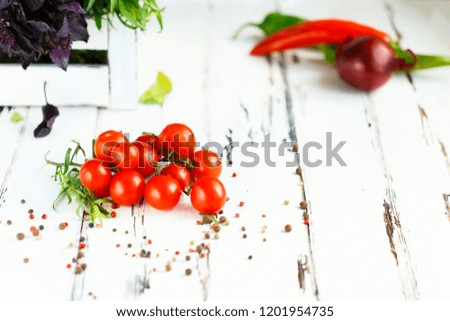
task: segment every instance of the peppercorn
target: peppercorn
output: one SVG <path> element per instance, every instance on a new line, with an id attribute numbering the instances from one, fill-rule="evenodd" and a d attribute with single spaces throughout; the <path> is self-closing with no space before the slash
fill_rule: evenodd
<path id="1" fill-rule="evenodd" d="M 190 269 L 186 269 L 185 273 L 188 277 L 189 276 L 192 274 L 192 270 Z"/>
<path id="2" fill-rule="evenodd" d="M 39 230 L 37 229 L 35 230 L 33 230 L 32 235 L 36 237 L 39 235 Z"/>
<path id="3" fill-rule="evenodd" d="M 115 228 L 113 228 L 112 231 L 115 232 L 118 230 Z"/>
<path id="4" fill-rule="evenodd" d="M 42 225 L 40 225 L 39 228 L 39 230 L 42 230 L 40 231 L 44 230 L 44 226 Z"/>
<path id="5" fill-rule="evenodd" d="M 205 239 L 210 239 L 210 234 L 209 233 L 205 233 Z"/>
<path id="6" fill-rule="evenodd" d="M 11 219 L 10 221 L 9 219 L 7 222 L 7 225 L 11 225 L 12 223 Z"/>
<path id="7" fill-rule="evenodd" d="M 285 205 L 289 205 L 289 200 L 284 200 L 283 203 Z"/>
<path id="8" fill-rule="evenodd" d="M 201 253 L 203 250 L 203 246 L 199 245 L 196 247 L 196 249 L 197 253 Z"/>
<path id="9" fill-rule="evenodd" d="M 167 272 L 171 271 L 172 267 L 170 262 L 168 262 L 165 267 L 165 269 Z"/>
<path id="10" fill-rule="evenodd" d="M 308 204 L 304 201 L 301 201 L 299 205 L 302 210 L 306 210 L 308 208 Z"/>
<path id="11" fill-rule="evenodd" d="M 66 227 L 66 223 L 60 223 L 58 227 L 59 229 L 60 230 L 64 230 Z"/>
<path id="12" fill-rule="evenodd" d="M 88 224 L 89 228 L 94 228 L 94 223 L 91 222 Z"/>
<path id="13" fill-rule="evenodd" d="M 302 175 L 302 171 L 301 167 L 297 167 L 296 170 L 296 174 L 298 175 Z"/>
<path id="14" fill-rule="evenodd" d="M 16 236 L 18 240 L 23 240 L 25 237 L 24 233 L 18 233 Z"/>
<path id="15" fill-rule="evenodd" d="M 244 225 L 241 229 L 242 231 L 246 231 L 246 227 Z"/>
<path id="16" fill-rule="evenodd" d="M 247 238 L 247 234 L 243 234 L 243 237 L 244 239 Z"/>
<path id="17" fill-rule="evenodd" d="M 253 256 L 251 255 L 249 255 L 248 259 L 251 260 L 252 260 Z"/>
<path id="18" fill-rule="evenodd" d="M 83 270 L 81 266 L 76 266 L 74 274 L 75 273 L 76 274 L 80 274 Z"/>
<path id="19" fill-rule="evenodd" d="M 286 230 L 284 231 L 288 233 L 292 231 L 292 226 L 289 224 L 287 224 L 284 229 Z"/>
<path id="20" fill-rule="evenodd" d="M 77 259 L 80 259 L 84 257 L 84 253 L 80 251 L 77 253 Z"/>
<path id="21" fill-rule="evenodd" d="M 226 218 L 225 216 L 221 216 L 219 220 L 220 223 L 225 223 L 227 219 Z"/>
<path id="22" fill-rule="evenodd" d="M 129 248 L 133 247 L 132 246 L 132 244 L 130 243 L 126 246 Z"/>
<path id="23" fill-rule="evenodd" d="M 187 260 L 185 261 L 190 261 L 191 258 L 188 254 L 185 259 Z"/>
<path id="24" fill-rule="evenodd" d="M 211 218 L 207 215 L 203 215 L 202 218 L 202 224 L 210 224 L 212 222 Z"/>
<path id="25" fill-rule="evenodd" d="M 216 225 L 213 227 L 214 232 L 218 233 L 218 231 L 219 233 L 221 229 L 220 226 Z"/>
<path id="26" fill-rule="evenodd" d="M 29 258 L 24 258 L 23 261 L 25 263 L 29 263 Z"/>
<path id="27" fill-rule="evenodd" d="M 35 211 L 33 209 L 29 209 L 28 212 L 30 214 L 31 214 Z"/>
<path id="28" fill-rule="evenodd" d="M 23 204 L 27 203 L 26 202 L 25 199 L 21 199 L 20 203 Z"/>

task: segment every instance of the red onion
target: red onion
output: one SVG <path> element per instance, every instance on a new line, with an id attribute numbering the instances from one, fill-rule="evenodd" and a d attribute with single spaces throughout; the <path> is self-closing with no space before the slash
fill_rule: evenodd
<path id="1" fill-rule="evenodd" d="M 403 59 L 397 57 L 389 44 L 383 40 L 372 36 L 363 36 L 348 41 L 339 47 L 336 56 L 336 67 L 341 78 L 350 85 L 358 89 L 369 91 L 379 88 L 386 83 L 394 72 L 398 71 L 411 69 L 415 64 L 409 64 Z"/>

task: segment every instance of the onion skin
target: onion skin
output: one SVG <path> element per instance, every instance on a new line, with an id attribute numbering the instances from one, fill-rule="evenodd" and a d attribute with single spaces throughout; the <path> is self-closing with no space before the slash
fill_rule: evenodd
<path id="1" fill-rule="evenodd" d="M 384 85 L 391 77 L 393 72 L 403 69 L 404 61 L 396 57 L 394 52 L 389 43 L 379 38 L 372 36 L 363 36 L 348 41 L 338 48 L 336 56 L 336 67 L 341 78 L 351 86 L 364 91 L 371 91 Z"/>

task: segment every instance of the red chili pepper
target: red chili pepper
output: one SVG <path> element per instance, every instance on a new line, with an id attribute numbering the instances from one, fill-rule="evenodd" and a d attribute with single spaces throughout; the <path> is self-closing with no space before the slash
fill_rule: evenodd
<path id="1" fill-rule="evenodd" d="M 251 52 L 252 55 L 266 55 L 275 52 L 298 48 L 315 46 L 323 44 L 340 44 L 347 40 L 362 36 L 371 35 L 380 38 L 389 43 L 392 38 L 386 33 L 366 25 L 360 24 L 352 21 L 335 19 L 327 19 L 325 20 L 315 20 L 296 24 L 281 30 L 263 40 L 255 46 Z"/>

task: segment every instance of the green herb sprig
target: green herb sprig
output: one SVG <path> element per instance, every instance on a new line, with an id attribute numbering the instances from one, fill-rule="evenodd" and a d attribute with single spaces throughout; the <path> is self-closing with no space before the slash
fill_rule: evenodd
<path id="1" fill-rule="evenodd" d="M 160 8 L 157 4 L 155 0 L 84 0 L 84 7 L 87 12 L 95 21 L 97 28 L 101 29 L 104 16 L 111 24 L 111 17 L 115 15 L 127 28 L 145 30 L 146 26 L 150 20 L 152 16 L 155 16 L 162 31 L 163 27 L 162 14 L 165 8 Z"/>
<path id="2" fill-rule="evenodd" d="M 80 167 L 83 165 L 74 161 L 80 153 L 86 159 L 86 153 L 78 141 L 72 141 L 75 145 L 75 149 L 69 148 L 66 152 L 64 162 L 55 162 L 47 159 L 47 154 L 45 157 L 46 163 L 55 167 L 55 172 L 52 177 L 59 183 L 61 188 L 56 199 L 53 204 L 53 208 L 56 210 L 58 203 L 65 199 L 70 204 L 74 201 L 78 204 L 77 213 L 84 219 L 86 212 L 89 216 L 89 220 L 93 222 L 98 221 L 102 224 L 102 219 L 110 217 L 111 211 L 106 209 L 102 204 L 112 203 L 111 199 L 96 197 L 90 190 L 83 186 L 79 178 Z"/>

